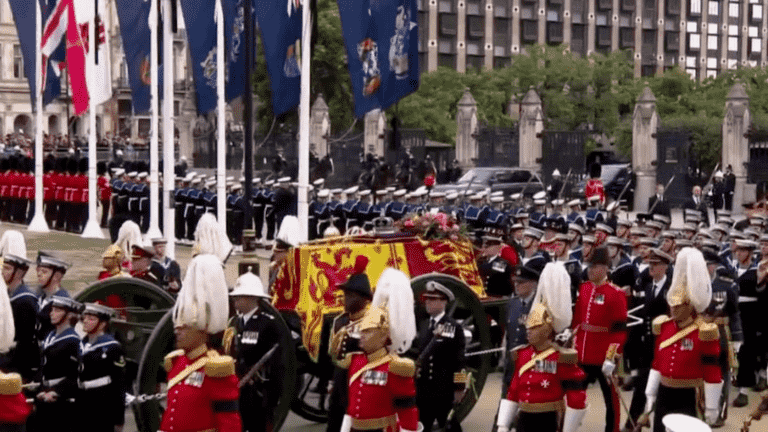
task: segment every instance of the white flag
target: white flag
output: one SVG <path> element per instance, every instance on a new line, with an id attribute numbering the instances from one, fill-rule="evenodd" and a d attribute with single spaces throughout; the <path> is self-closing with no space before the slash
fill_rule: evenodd
<path id="1" fill-rule="evenodd" d="M 110 19 L 105 0 L 98 0 L 99 25 L 97 30 L 98 52 L 98 65 L 95 61 L 93 54 L 89 50 L 90 45 L 86 43 L 87 56 L 86 61 L 87 66 L 86 71 L 88 90 L 94 107 L 112 99 L 111 64 L 108 33 L 108 24 L 105 20 Z M 94 0 L 74 0 L 75 14 L 81 33 L 83 41 L 90 41 L 90 26 L 94 24 Z"/>

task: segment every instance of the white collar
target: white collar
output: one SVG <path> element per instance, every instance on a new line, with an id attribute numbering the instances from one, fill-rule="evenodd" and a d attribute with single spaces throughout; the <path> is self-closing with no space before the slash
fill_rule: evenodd
<path id="1" fill-rule="evenodd" d="M 255 308 L 243 315 L 243 322 L 244 324 L 248 322 L 249 319 L 253 317 L 254 313 L 255 315 L 259 309 L 257 305 Z"/>
<path id="2" fill-rule="evenodd" d="M 439 322 L 445 314 L 445 311 L 444 311 L 439 314 L 433 317 L 429 317 L 431 318 L 429 319 L 435 323 Z"/>
<path id="3" fill-rule="evenodd" d="M 658 286 L 663 286 L 666 281 L 667 275 L 666 277 L 666 273 L 658 282 L 654 281 L 653 284 L 654 284 L 654 288 Z"/>

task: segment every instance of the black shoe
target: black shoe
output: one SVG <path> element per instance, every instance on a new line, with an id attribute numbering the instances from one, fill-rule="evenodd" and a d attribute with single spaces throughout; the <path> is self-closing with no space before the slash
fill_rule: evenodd
<path id="1" fill-rule="evenodd" d="M 765 377 L 760 377 L 756 386 L 754 387 L 754 391 L 758 392 L 762 392 L 766 390 L 768 390 L 768 383 Z"/>
<path id="2" fill-rule="evenodd" d="M 714 429 L 720 428 L 724 426 L 725 425 L 725 421 L 723 418 L 719 417 L 718 418 L 715 423 L 710 424 L 709 426 Z"/>
<path id="3" fill-rule="evenodd" d="M 735 407 L 739 408 L 747 406 L 749 402 L 748 397 L 746 394 L 740 393 L 739 394 L 733 401 L 732 405 Z"/>

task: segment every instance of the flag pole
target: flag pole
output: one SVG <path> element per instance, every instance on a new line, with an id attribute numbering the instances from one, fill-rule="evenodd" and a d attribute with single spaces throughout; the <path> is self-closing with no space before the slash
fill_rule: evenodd
<path id="1" fill-rule="evenodd" d="M 170 258 L 175 259 L 175 208 L 172 202 L 173 193 L 175 185 L 175 174 L 174 170 L 175 160 L 175 143 L 173 109 L 174 104 L 173 83 L 174 66 L 173 61 L 173 50 L 172 21 L 176 18 L 172 12 L 172 2 L 177 0 L 167 0 L 163 2 L 165 9 L 163 27 L 164 43 L 163 60 L 164 85 L 163 90 L 163 143 L 164 147 L 163 168 L 163 210 L 165 238 L 167 240 L 166 253 Z"/>
<path id="2" fill-rule="evenodd" d="M 251 74 L 253 62 L 253 54 L 255 45 L 253 23 L 253 7 L 251 1 L 243 2 L 244 14 L 245 61 L 244 72 L 246 78 L 245 83 L 245 90 L 243 96 L 243 116 L 244 138 L 243 142 L 244 156 L 244 183 L 243 188 L 244 194 L 243 198 L 244 202 L 244 215 L 243 230 L 249 229 L 253 223 L 252 193 L 253 163 L 252 146 L 253 134 L 252 107 L 253 109 Z"/>
<path id="3" fill-rule="evenodd" d="M 226 131 L 225 73 L 226 61 L 224 46 L 224 25 L 223 8 L 220 0 L 215 3 L 215 13 L 217 25 L 216 43 L 217 73 L 216 77 L 217 87 L 217 197 L 217 222 L 226 233 L 226 191 L 225 187 L 226 177 L 225 169 Z"/>
<path id="4" fill-rule="evenodd" d="M 146 237 L 150 239 L 163 236 L 158 227 L 158 147 L 159 133 L 158 129 L 159 125 L 158 98 L 158 60 L 157 56 L 158 50 L 157 31 L 158 33 L 157 23 L 158 19 L 157 8 L 157 0 L 151 0 L 150 23 L 151 37 L 150 44 L 150 93 L 151 112 L 150 165 L 150 225 Z"/>
<path id="5" fill-rule="evenodd" d="M 299 157 L 297 210 L 300 229 L 299 236 L 300 242 L 306 242 L 308 237 L 308 202 L 307 197 L 309 178 L 309 144 L 310 100 L 310 75 L 312 18 L 310 12 L 310 0 L 303 0 L 302 11 L 301 70 L 300 111 L 300 130 L 298 156 Z"/>
<path id="6" fill-rule="evenodd" d="M 39 232 L 46 233 L 50 231 L 44 216 L 43 205 L 43 161 L 44 157 L 43 152 L 43 110 L 42 97 L 43 93 L 42 76 L 43 66 L 41 47 L 42 19 L 39 1 L 34 1 L 35 5 L 35 69 L 35 110 L 36 114 L 35 119 L 35 149 L 34 153 L 35 169 L 35 209 L 34 216 L 27 229 L 31 232 Z"/>
<path id="7" fill-rule="evenodd" d="M 82 238 L 105 238 L 97 219 L 96 210 L 96 160 L 97 156 L 96 147 L 96 107 L 93 101 L 93 95 L 89 95 L 88 107 L 89 113 L 88 162 L 88 220 L 82 234 Z M 98 56 L 96 49 L 96 39 L 98 36 L 98 16 L 95 9 L 94 12 L 93 20 L 89 25 L 88 54 L 86 57 L 86 76 L 90 75 L 88 71 L 95 72 L 94 66 Z M 92 75 L 89 80 L 95 79 Z"/>

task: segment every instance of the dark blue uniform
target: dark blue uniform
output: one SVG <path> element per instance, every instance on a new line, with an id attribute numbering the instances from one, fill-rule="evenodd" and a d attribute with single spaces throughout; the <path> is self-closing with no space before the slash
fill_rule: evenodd
<path id="1" fill-rule="evenodd" d="M 269 200 L 265 197 L 266 190 L 261 188 L 254 188 L 252 192 L 252 199 L 253 217 L 256 239 L 261 240 L 264 222 L 264 217 L 265 207 Z"/>
<path id="2" fill-rule="evenodd" d="M 26 285 L 22 283 L 14 292 L 10 293 L 10 303 L 14 321 L 16 346 L 8 353 L 10 362 L 6 371 L 17 371 L 25 381 L 32 381 L 37 373 L 40 356 L 37 334 L 36 335 L 37 317 L 39 308 L 37 296 L 31 292 Z"/>
<path id="3" fill-rule="evenodd" d="M 35 399 L 36 411 L 28 424 L 30 432 L 83 430 L 75 427 L 75 421 L 78 417 L 74 407 L 74 399 L 77 395 L 78 389 L 78 366 L 80 339 L 73 328 L 69 328 L 57 334 L 52 330 L 43 341 L 41 363 L 39 377 L 41 385 L 40 392 L 55 391 L 58 395 L 56 402 L 45 402 L 41 400 Z M 99 409 L 99 404 L 94 408 Z"/>
<path id="4" fill-rule="evenodd" d="M 69 292 L 61 288 L 51 296 L 46 296 L 44 292 L 40 294 L 37 300 L 38 304 L 37 324 L 37 328 L 36 332 L 38 341 L 42 342 L 54 328 L 50 321 L 51 301 L 51 297 L 56 296 L 70 298 Z"/>
<path id="5" fill-rule="evenodd" d="M 194 240 L 194 232 L 198 221 L 203 212 L 203 206 L 199 205 L 201 201 L 202 191 L 191 187 L 187 195 L 187 204 L 185 218 L 187 228 L 186 233 L 188 240 Z"/>
<path id="6" fill-rule="evenodd" d="M 139 225 L 142 233 L 146 233 L 148 231 L 150 219 L 150 189 L 147 184 L 141 183 L 136 186 L 136 193 L 138 197 L 138 208 L 140 223 Z M 162 193 L 157 196 L 161 197 Z M 162 209 L 162 206 L 158 207 Z"/>
<path id="7" fill-rule="evenodd" d="M 126 364 L 122 347 L 111 335 L 104 334 L 97 337 L 93 343 L 89 341 L 88 336 L 84 337 L 80 343 L 79 374 L 79 390 L 76 397 L 76 402 L 81 419 L 87 419 L 87 430 L 97 432 L 113 432 L 116 426 L 124 424 L 125 408 L 125 384 L 124 373 Z"/>
<path id="8" fill-rule="evenodd" d="M 178 239 L 182 239 L 186 238 L 186 230 L 185 215 L 189 190 L 187 187 L 182 187 L 174 190 L 175 212 L 175 237 Z"/>

